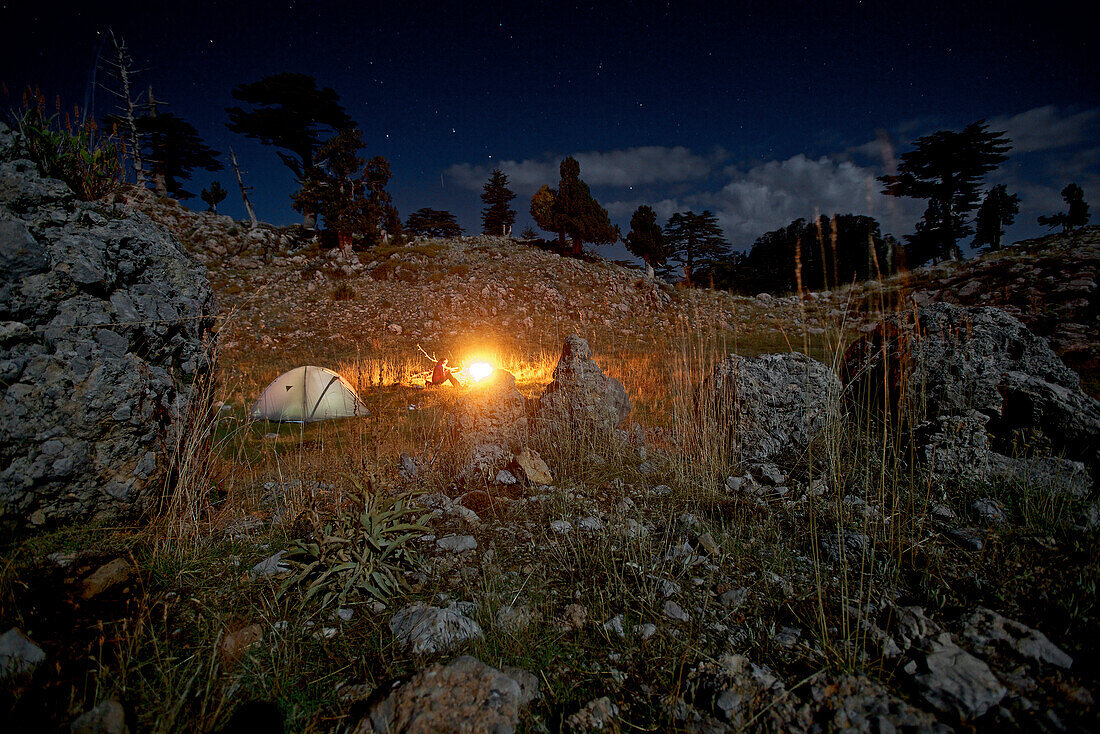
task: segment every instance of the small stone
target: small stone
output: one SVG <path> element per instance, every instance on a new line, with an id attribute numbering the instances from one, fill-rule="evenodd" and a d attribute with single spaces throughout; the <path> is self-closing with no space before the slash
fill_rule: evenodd
<path id="1" fill-rule="evenodd" d="M 705 550 L 712 556 L 721 556 L 721 550 L 710 532 L 706 532 L 699 536 L 698 540 L 701 547 Z"/>
<path id="2" fill-rule="evenodd" d="M 101 593 L 130 579 L 134 573 L 134 569 L 128 561 L 121 558 L 117 558 L 101 566 L 84 580 L 82 586 L 81 598 L 85 600 L 91 599 Z"/>
<path id="3" fill-rule="evenodd" d="M 985 531 L 977 528 L 957 528 L 949 531 L 948 535 L 958 545 L 968 550 L 979 551 L 984 547 Z"/>
<path id="4" fill-rule="evenodd" d="M 974 501 L 973 508 L 980 521 L 988 525 L 997 525 L 1006 522 L 1007 518 L 1007 514 L 1000 502 L 991 498 L 985 498 Z"/>
<path id="5" fill-rule="evenodd" d="M 477 622 L 466 617 L 459 604 L 453 603 L 446 608 L 441 608 L 419 604 L 407 606 L 394 615 L 389 622 L 390 630 L 399 643 L 410 648 L 415 655 L 449 651 L 472 639 L 481 639 L 484 635 Z"/>
<path id="6" fill-rule="evenodd" d="M 620 614 L 603 623 L 603 629 L 608 632 L 619 638 L 625 638 L 626 633 L 624 628 L 622 615 Z"/>
<path id="7" fill-rule="evenodd" d="M 748 597 L 748 588 L 739 588 L 726 591 L 718 599 L 723 605 L 735 610 L 741 606 Z"/>
<path id="8" fill-rule="evenodd" d="M 551 521 L 549 525 L 551 530 L 556 534 L 563 535 L 570 533 L 573 529 L 573 525 L 567 520 L 554 520 L 556 521 Z"/>
<path id="9" fill-rule="evenodd" d="M 125 711 L 121 703 L 114 699 L 107 699 L 75 719 L 70 725 L 70 733 L 75 734 L 128 734 L 129 730 L 125 720 Z"/>
<path id="10" fill-rule="evenodd" d="M 7 677 L 18 674 L 31 671 L 46 659 L 45 652 L 17 628 L 13 627 L 0 636 L 0 677 Z"/>
<path id="11" fill-rule="evenodd" d="M 677 621 L 686 622 L 690 622 L 690 616 L 674 601 L 670 600 L 666 600 L 663 606 L 663 612 L 665 616 Z"/>
<path id="12" fill-rule="evenodd" d="M 255 577 L 261 578 L 272 577 L 290 571 L 291 567 L 281 559 L 286 555 L 286 550 L 281 550 L 253 566 L 250 573 Z"/>
<path id="13" fill-rule="evenodd" d="M 574 631 L 582 629 L 587 621 L 587 609 L 583 606 L 579 604 L 570 604 L 565 607 L 560 626 L 564 631 Z"/>
<path id="14" fill-rule="evenodd" d="M 475 549 L 478 547 L 476 539 L 470 535 L 459 535 L 451 534 L 442 537 L 435 541 L 438 548 L 457 553 Z"/>
<path id="15" fill-rule="evenodd" d="M 605 528 L 603 523 L 598 517 L 590 516 L 577 519 L 576 527 L 580 530 L 586 532 L 597 532 Z"/>
<path id="16" fill-rule="evenodd" d="M 759 464 L 755 464 L 750 468 L 750 472 L 754 478 L 763 484 L 774 486 L 782 485 L 786 481 L 786 476 L 775 464 L 769 463 L 763 463 Z"/>
<path id="17" fill-rule="evenodd" d="M 506 486 L 516 485 L 519 481 L 513 473 L 506 469 L 499 469 L 494 480 L 496 484 Z"/>
<path id="18" fill-rule="evenodd" d="M 671 494 L 672 490 L 670 486 L 665 484 L 661 484 L 656 486 L 651 489 L 650 493 L 654 496 L 666 496 Z"/>
<path id="19" fill-rule="evenodd" d="M 494 623 L 496 628 L 505 632 L 516 633 L 520 632 L 527 628 L 534 621 L 534 616 L 529 607 L 524 605 L 519 607 L 505 606 L 498 609 L 494 617 Z"/>
<path id="20" fill-rule="evenodd" d="M 657 579 L 656 588 L 659 594 L 665 598 L 669 598 L 678 595 L 682 588 L 675 582 L 665 579 Z"/>
<path id="21" fill-rule="evenodd" d="M 219 649 L 223 664 L 228 668 L 234 667 L 243 657 L 249 648 L 261 641 L 263 636 L 260 624 L 252 624 L 236 631 L 226 634 L 222 639 Z"/>
<path id="22" fill-rule="evenodd" d="M 614 728 L 614 720 L 619 716 L 619 707 L 606 696 L 590 701 L 580 710 L 567 718 L 567 723 L 570 729 L 578 731 L 601 731 L 607 728 Z"/>
<path id="23" fill-rule="evenodd" d="M 335 616 L 339 619 L 345 622 L 351 621 L 354 615 L 354 611 L 349 608 L 338 608 L 336 611 Z"/>
<path id="24" fill-rule="evenodd" d="M 416 479 L 420 473 L 420 468 L 414 458 L 405 453 L 401 453 L 399 461 L 399 472 L 402 477 L 409 480 Z"/>
<path id="25" fill-rule="evenodd" d="M 553 479 L 549 467 L 537 452 L 529 448 L 525 447 L 520 453 L 515 456 L 515 460 L 528 482 L 533 485 L 549 485 L 553 483 Z"/>
<path id="26" fill-rule="evenodd" d="M 648 639 L 654 635 L 656 631 L 656 626 L 651 623 L 646 623 L 644 624 L 635 626 L 633 631 L 644 640 Z"/>

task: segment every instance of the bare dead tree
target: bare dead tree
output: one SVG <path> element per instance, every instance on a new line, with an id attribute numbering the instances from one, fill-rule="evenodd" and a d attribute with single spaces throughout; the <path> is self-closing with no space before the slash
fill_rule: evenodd
<path id="1" fill-rule="evenodd" d="M 116 98 L 120 114 L 117 118 L 124 126 L 137 185 L 143 189 L 146 184 L 146 174 L 142 157 L 142 146 L 137 127 L 135 110 L 140 101 L 132 97 L 132 78 L 142 72 L 133 68 L 133 62 L 124 39 L 116 36 L 111 29 L 110 35 L 115 51 L 115 57 L 104 62 L 108 73 L 114 80 L 117 87 L 102 86 L 105 90 Z"/>
<path id="2" fill-rule="evenodd" d="M 252 188 L 244 186 L 241 172 L 234 151 L 230 148 L 230 156 L 232 165 L 235 172 L 239 187 L 246 211 L 251 221 L 251 226 L 256 227 L 258 223 L 256 216 L 248 196 L 248 192 Z"/>

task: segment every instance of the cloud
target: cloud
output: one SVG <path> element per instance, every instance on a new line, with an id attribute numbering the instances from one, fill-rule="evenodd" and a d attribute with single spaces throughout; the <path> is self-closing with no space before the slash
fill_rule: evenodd
<path id="1" fill-rule="evenodd" d="M 580 165 L 582 179 L 593 187 L 625 187 L 699 180 L 709 175 L 715 163 L 726 156 L 719 148 L 710 156 L 698 155 L 686 147 L 642 146 L 605 152 L 593 151 L 573 154 Z M 523 190 L 533 190 L 544 184 L 555 185 L 559 178 L 559 166 L 563 156 L 546 156 L 540 159 L 506 160 L 495 165 L 454 164 L 445 171 L 445 175 L 460 186 L 472 190 L 481 190 L 493 168 L 498 166 L 507 174 L 513 187 Z"/>
<path id="2" fill-rule="evenodd" d="M 748 246 L 760 235 L 783 226 L 798 218 L 810 219 L 817 214 L 827 215 L 849 213 L 862 214 L 878 218 L 888 232 L 906 228 L 913 215 L 914 202 L 886 197 L 880 194 L 881 184 L 875 180 L 876 172 L 852 162 L 823 157 L 814 159 L 800 154 L 783 161 L 770 161 L 743 172 L 735 172 L 730 181 L 713 196 L 714 211 L 736 248 Z"/>
<path id="3" fill-rule="evenodd" d="M 1100 129 L 1100 109 L 1095 108 L 1073 113 L 1062 112 L 1055 105 L 1046 105 L 1013 115 L 994 118 L 989 121 L 990 130 L 1005 130 L 1013 143 L 1013 153 L 1026 153 L 1066 147 L 1088 140 L 1094 140 Z"/>

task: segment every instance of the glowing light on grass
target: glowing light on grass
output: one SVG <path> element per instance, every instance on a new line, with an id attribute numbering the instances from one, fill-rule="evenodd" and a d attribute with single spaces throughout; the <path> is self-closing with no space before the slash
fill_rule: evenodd
<path id="1" fill-rule="evenodd" d="M 466 372 L 472 381 L 478 382 L 493 373 L 494 367 L 487 362 L 474 362 L 467 367 Z"/>

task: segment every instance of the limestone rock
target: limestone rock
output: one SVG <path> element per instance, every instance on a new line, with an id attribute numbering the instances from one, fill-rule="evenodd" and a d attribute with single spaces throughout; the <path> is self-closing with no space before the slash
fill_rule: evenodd
<path id="1" fill-rule="evenodd" d="M 128 734 L 129 730 L 125 717 L 125 711 L 121 703 L 114 699 L 107 699 L 75 719 L 70 726 L 71 734 Z"/>
<path id="2" fill-rule="evenodd" d="M 31 671 L 46 659 L 45 652 L 20 630 L 13 627 L 0 636 L 0 678 Z"/>
<path id="3" fill-rule="evenodd" d="M 111 588 L 123 583 L 131 578 L 135 573 L 135 568 L 126 560 L 119 557 L 99 567 L 82 582 L 81 599 L 88 600 Z"/>
<path id="4" fill-rule="evenodd" d="M 509 733 L 514 731 L 522 711 L 538 694 L 536 676 L 517 668 L 499 670 L 486 665 L 473 656 L 462 656 L 446 665 L 437 663 L 421 671 L 376 703 L 353 731 L 357 734 L 383 733 L 390 734 L 452 731 Z"/>
<path id="5" fill-rule="evenodd" d="M 545 389 L 539 400 L 539 415 L 542 420 L 583 430 L 610 430 L 622 423 L 630 413 L 630 400 L 620 380 L 607 376 L 592 358 L 587 340 L 571 333 L 565 340 L 561 356 L 553 374 L 553 381 Z"/>
<path id="6" fill-rule="evenodd" d="M 999 309 L 986 307 L 963 308 L 942 302 L 919 308 L 915 322 L 909 312 L 901 312 L 889 318 L 846 350 L 841 370 L 847 396 L 855 406 L 868 406 L 934 422 L 958 416 L 974 425 L 974 413 L 985 417 L 993 448 L 1010 444 L 1014 430 L 1039 429 L 1056 450 L 1096 467 L 1100 448 L 1100 404 L 1081 390 L 1079 378 L 1060 360 L 1044 339 L 1030 332 L 1021 322 Z M 980 438 L 966 446 L 968 451 L 981 451 Z"/>
<path id="7" fill-rule="evenodd" d="M 449 651 L 469 640 L 483 638 L 483 633 L 477 622 L 465 616 L 457 604 L 453 603 L 446 608 L 416 604 L 405 607 L 391 618 L 389 625 L 391 631 L 400 644 L 408 646 L 415 655 Z"/>
<path id="8" fill-rule="evenodd" d="M 1023 658 L 1039 663 L 1048 664 L 1067 669 L 1071 667 L 1074 659 L 1052 642 L 1041 632 L 1017 621 L 1005 617 L 987 608 L 979 607 L 966 619 L 962 637 L 970 643 L 980 649 L 1004 648 Z"/>
<path id="9" fill-rule="evenodd" d="M 923 639 L 920 643 L 921 654 L 915 656 L 904 668 L 919 688 L 924 699 L 935 708 L 946 713 L 955 713 L 967 720 L 979 717 L 998 704 L 1008 691 L 991 671 L 986 663 L 959 647 L 948 633 L 944 632 L 932 637 Z"/>
<path id="10" fill-rule="evenodd" d="M 83 519 L 124 517 L 151 500 L 170 459 L 167 453 L 184 424 L 186 407 L 212 362 L 215 302 L 204 268 L 185 251 L 179 240 L 147 217 L 124 205 L 77 201 L 62 183 L 41 178 L 33 165 L 23 159 L 13 134 L 0 124 L 0 324 L 0 516 L 0 523 L 17 526 Z"/>
<path id="11" fill-rule="evenodd" d="M 539 454 L 526 446 L 522 451 L 515 456 L 515 460 L 527 481 L 531 484 L 540 485 L 550 485 L 553 480 L 549 467 Z"/>
<path id="12" fill-rule="evenodd" d="M 786 461 L 800 456 L 824 427 L 840 396 L 840 383 L 836 375 L 825 365 L 797 352 L 748 358 L 731 354 L 718 365 L 704 383 L 697 397 L 697 410 L 702 430 L 722 438 L 733 454 L 742 460 L 756 462 Z"/>
<path id="13" fill-rule="evenodd" d="M 527 427 L 526 400 L 516 387 L 514 374 L 502 369 L 496 369 L 485 379 L 473 385 L 457 406 L 455 413 L 455 424 L 461 441 L 469 445 L 484 444 L 497 444 L 505 448 L 519 447 L 525 444 Z"/>

